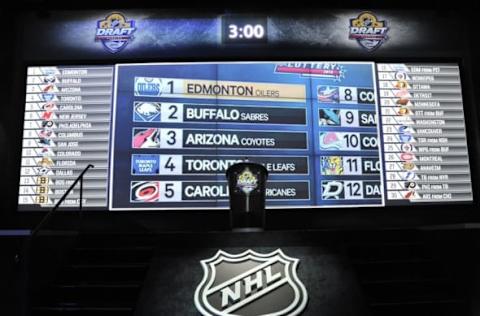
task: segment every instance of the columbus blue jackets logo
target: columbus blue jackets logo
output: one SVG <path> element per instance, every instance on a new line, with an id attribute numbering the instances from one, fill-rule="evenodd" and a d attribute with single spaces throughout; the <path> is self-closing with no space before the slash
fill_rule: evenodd
<path id="1" fill-rule="evenodd" d="M 359 45 L 369 51 L 373 51 L 379 47 L 388 39 L 387 34 L 389 29 L 386 25 L 386 21 L 380 21 L 373 13 L 369 12 L 362 12 L 358 17 L 350 20 L 349 34 L 349 38 L 357 41 Z"/>
<path id="2" fill-rule="evenodd" d="M 136 31 L 135 22 L 134 20 L 127 20 L 123 14 L 119 13 L 112 13 L 103 20 L 99 20 L 97 23 L 97 27 L 96 32 L 95 41 L 101 41 L 103 45 L 108 51 L 112 53 L 116 53 L 120 51 L 126 47 L 129 42 L 133 39 L 133 33 Z"/>
<path id="3" fill-rule="evenodd" d="M 325 103 L 339 103 L 339 91 L 338 87 L 322 86 L 318 86 L 317 88 L 317 92 L 318 102 Z"/>
<path id="4" fill-rule="evenodd" d="M 253 316 L 262 315 L 293 316 L 301 314 L 306 307 L 308 298 L 306 289 L 297 276 L 298 259 L 287 256 L 279 249 L 267 254 L 258 253 L 250 249 L 240 254 L 232 254 L 219 250 L 213 257 L 201 261 L 204 273 L 203 279 L 196 289 L 194 298 L 197 309 L 203 316 L 215 316 L 246 315 Z"/>

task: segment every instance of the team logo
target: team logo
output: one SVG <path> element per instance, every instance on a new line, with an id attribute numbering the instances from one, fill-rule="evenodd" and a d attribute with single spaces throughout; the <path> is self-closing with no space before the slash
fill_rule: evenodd
<path id="1" fill-rule="evenodd" d="M 35 170 L 35 172 L 37 176 L 41 176 L 52 175 L 53 173 L 53 172 L 50 167 L 46 166 L 48 167 L 40 166 L 42 167 L 37 167 Z"/>
<path id="2" fill-rule="evenodd" d="M 328 150 L 328 149 L 335 150 L 342 150 L 343 148 L 343 143 L 342 139 L 338 137 L 338 135 L 334 132 L 323 132 L 321 133 L 320 134 L 320 148 Z"/>
<path id="3" fill-rule="evenodd" d="M 142 122 L 160 122 L 160 103 L 150 102 L 135 102 L 134 107 L 134 115 L 133 120 L 137 122 L 139 121 Z"/>
<path id="4" fill-rule="evenodd" d="M 112 13 L 103 20 L 99 20 L 97 23 L 97 27 L 96 32 L 95 41 L 101 41 L 103 45 L 108 51 L 112 53 L 116 53 L 120 51 L 126 47 L 129 42 L 133 39 L 133 33 L 136 31 L 135 22 L 134 20 L 127 20 L 123 14 L 119 13 Z"/>
<path id="5" fill-rule="evenodd" d="M 415 178 L 415 173 L 411 171 L 409 171 L 401 173 L 401 175 L 403 180 L 414 180 Z"/>
<path id="6" fill-rule="evenodd" d="M 155 97 L 159 97 L 162 92 L 162 82 L 160 78 L 142 77 L 135 77 L 134 84 L 134 95 L 136 96 Z"/>
<path id="7" fill-rule="evenodd" d="M 343 197 L 343 188 L 344 190 L 343 182 L 339 181 L 322 181 L 322 200 L 328 200 L 332 199 L 337 200 Z"/>
<path id="8" fill-rule="evenodd" d="M 43 82 L 46 84 L 51 84 L 55 83 L 57 79 L 56 78 L 55 74 L 49 74 L 43 77 Z"/>
<path id="9" fill-rule="evenodd" d="M 320 109 L 319 112 L 319 124 L 322 126 L 328 125 L 333 126 L 339 126 L 341 122 L 340 115 L 340 110 L 336 109 Z"/>
<path id="10" fill-rule="evenodd" d="M 43 101 L 48 102 L 52 101 L 53 99 L 54 101 L 55 95 L 56 94 L 50 93 L 42 93 L 42 97 Z"/>
<path id="11" fill-rule="evenodd" d="M 196 289 L 194 298 L 197 309 L 203 315 L 214 316 L 247 315 L 253 316 L 260 315 L 299 315 L 306 307 L 308 296 L 305 288 L 297 276 L 298 259 L 286 256 L 281 250 L 279 249 L 267 254 L 261 254 L 251 250 L 238 254 L 230 254 L 220 250 L 211 258 L 200 261 L 205 275 Z"/>
<path id="12" fill-rule="evenodd" d="M 322 156 L 321 159 L 321 171 L 322 175 L 343 175 L 344 173 L 343 164 L 343 160 L 341 156 Z"/>
<path id="13" fill-rule="evenodd" d="M 160 134 L 158 128 L 134 128 L 133 133 L 132 148 L 160 148 Z"/>
<path id="14" fill-rule="evenodd" d="M 369 51 L 373 51 L 379 47 L 388 39 L 387 34 L 389 29 L 386 25 L 386 21 L 380 21 L 373 13 L 369 12 L 362 12 L 358 17 L 350 20 L 349 35 L 349 39 L 357 40 L 358 43 L 364 48 Z"/>
<path id="15" fill-rule="evenodd" d="M 160 183 L 157 181 L 131 181 L 131 202 L 155 202 L 159 200 L 160 196 Z"/>
<path id="16" fill-rule="evenodd" d="M 318 102 L 323 103 L 338 103 L 339 101 L 339 91 L 338 87 L 322 86 L 318 86 L 317 91 Z"/>
<path id="17" fill-rule="evenodd" d="M 248 167 L 244 169 L 244 171 L 240 173 L 237 179 L 237 187 L 241 189 L 246 195 L 250 194 L 253 190 L 257 188 L 258 184 L 258 180 L 256 176 L 252 173 Z"/>
<path id="18" fill-rule="evenodd" d="M 40 153 L 42 156 L 43 157 L 48 157 L 55 156 L 54 152 L 48 147 L 45 147 L 41 149 Z"/>
<path id="19" fill-rule="evenodd" d="M 159 175 L 160 155 L 151 155 L 137 154 L 132 156 L 132 175 Z"/>

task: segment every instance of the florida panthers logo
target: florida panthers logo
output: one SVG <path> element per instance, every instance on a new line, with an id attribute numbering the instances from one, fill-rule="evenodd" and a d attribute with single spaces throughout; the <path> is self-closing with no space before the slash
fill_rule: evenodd
<path id="1" fill-rule="evenodd" d="M 112 13 L 103 20 L 99 20 L 97 23 L 97 27 L 96 32 L 95 41 L 101 41 L 103 45 L 108 51 L 112 53 L 116 53 L 122 50 L 133 38 L 133 34 L 136 29 L 134 20 L 127 20 L 123 14 L 119 13 Z"/>
<path id="2" fill-rule="evenodd" d="M 240 316 L 275 315 L 298 315 L 305 309 L 308 298 L 305 287 L 298 278 L 296 272 L 299 260 L 285 255 L 282 250 L 278 249 L 268 254 L 262 254 L 249 250 L 239 254 L 230 254 L 220 250 L 212 258 L 200 261 L 204 271 L 204 277 L 195 292 L 195 305 L 201 314 L 207 316 L 226 316 L 233 315 Z"/>
<path id="3" fill-rule="evenodd" d="M 386 27 L 386 22 L 378 20 L 374 14 L 370 12 L 363 12 L 356 18 L 350 20 L 349 39 L 353 39 L 357 41 L 362 47 L 369 51 L 373 51 L 379 47 L 388 39 L 387 33 L 390 28 Z"/>

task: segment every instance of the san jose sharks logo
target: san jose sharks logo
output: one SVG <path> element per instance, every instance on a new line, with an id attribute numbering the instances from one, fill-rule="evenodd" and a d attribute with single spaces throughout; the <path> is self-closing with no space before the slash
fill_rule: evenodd
<path id="1" fill-rule="evenodd" d="M 297 271 L 299 260 L 285 255 L 282 250 L 278 249 L 270 253 L 261 254 L 251 250 L 238 254 L 230 254 L 220 250 L 211 258 L 200 261 L 204 271 L 204 277 L 195 292 L 195 305 L 201 314 L 207 316 L 227 316 L 232 315 L 241 316 L 274 315 L 278 316 L 289 315 L 299 315 L 306 307 L 308 297 L 305 287 L 298 278 Z"/>
<path id="2" fill-rule="evenodd" d="M 373 51 L 379 47 L 388 39 L 387 34 L 389 29 L 386 25 L 386 21 L 380 21 L 373 13 L 369 12 L 362 12 L 358 17 L 350 20 L 349 35 L 349 39 L 357 40 L 358 44 L 364 48 L 369 51 Z"/>
<path id="3" fill-rule="evenodd" d="M 116 53 L 120 51 L 126 47 L 129 42 L 133 39 L 133 33 L 136 31 L 135 22 L 134 20 L 127 20 L 123 14 L 115 12 L 110 14 L 105 19 L 97 21 L 97 27 L 96 32 L 95 41 L 101 41 L 103 45 L 108 51 L 112 53 Z"/>

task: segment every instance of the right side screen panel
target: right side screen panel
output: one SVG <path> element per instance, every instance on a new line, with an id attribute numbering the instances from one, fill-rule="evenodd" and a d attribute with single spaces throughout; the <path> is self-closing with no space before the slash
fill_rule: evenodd
<path id="1" fill-rule="evenodd" d="M 468 153 L 459 68 L 456 64 L 409 63 L 405 64 L 377 64 L 381 119 L 381 136 L 383 140 L 384 163 L 385 197 L 386 205 L 402 205 L 414 203 L 437 202 L 465 202 L 472 201 L 472 192 Z"/>

